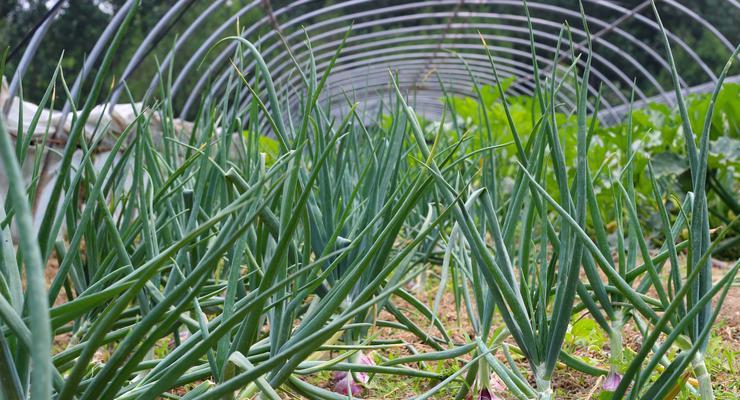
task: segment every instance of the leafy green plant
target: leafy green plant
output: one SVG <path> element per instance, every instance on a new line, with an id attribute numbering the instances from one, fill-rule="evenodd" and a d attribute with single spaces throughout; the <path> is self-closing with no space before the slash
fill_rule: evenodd
<path id="1" fill-rule="evenodd" d="M 682 199 L 692 191 L 689 164 L 682 134 L 683 124 L 678 110 L 659 103 L 650 103 L 643 108 L 630 110 L 628 122 L 605 126 L 590 117 L 588 122 L 595 124 L 588 154 L 589 166 L 595 171 L 601 169 L 614 173 L 618 171 L 618 165 L 628 163 L 634 171 L 645 171 L 649 161 L 653 166 L 655 176 L 660 185 Z M 740 85 L 736 83 L 725 83 L 715 100 L 709 132 L 708 179 L 707 185 L 710 219 L 716 223 L 729 223 L 740 211 L 733 192 L 737 192 L 737 183 L 740 176 L 737 153 L 740 148 L 740 131 L 735 100 L 740 94 Z M 480 99 L 451 96 L 446 100 L 455 111 L 462 130 L 485 130 L 487 125 L 499 127 L 492 135 L 501 143 L 513 141 L 512 125 L 525 141 L 535 122 L 531 116 L 532 107 L 537 107 L 536 98 L 527 96 L 507 96 L 508 115 L 495 88 L 485 86 L 480 88 Z M 641 218 L 660 220 L 659 212 L 653 201 L 651 180 L 644 174 L 634 174 L 635 199 Z M 690 124 L 695 131 L 703 127 L 712 95 L 691 94 L 685 100 Z M 556 111 L 555 119 L 564 149 L 574 148 L 577 128 L 575 116 L 563 111 Z M 609 202 L 612 197 L 611 179 L 600 179 L 593 183 L 600 204 Z M 504 149 L 500 152 L 502 160 L 514 161 L 518 158 L 513 149 Z M 511 163 L 500 162 L 499 169 L 504 169 L 503 176 L 513 176 L 515 168 Z M 730 235 L 719 251 L 731 249 L 737 242 L 736 233 Z M 576 157 L 575 151 L 564 151 L 567 166 L 573 165 Z M 481 148 L 480 136 L 469 141 L 470 150 Z M 604 210 L 607 223 L 615 221 L 617 217 L 612 210 Z M 656 239 L 661 236 L 660 230 L 648 230 L 648 234 Z M 557 187 L 553 177 L 549 177 L 549 187 Z M 487 122 L 482 119 L 481 107 L 485 107 Z M 674 216 L 680 212 L 674 207 L 667 210 Z M 569 177 L 575 171 L 568 166 Z M 450 128 L 450 134 L 457 135 L 456 131 Z M 501 86 L 506 91 L 507 80 Z M 511 117 L 513 124 L 509 124 L 507 115 Z M 736 254 L 726 254 L 731 260 Z"/>

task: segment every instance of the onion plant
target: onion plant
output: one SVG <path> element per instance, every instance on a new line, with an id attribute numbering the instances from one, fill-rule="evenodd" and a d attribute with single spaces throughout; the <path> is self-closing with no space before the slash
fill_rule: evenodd
<path id="1" fill-rule="evenodd" d="M 3 211 L 2 351 L 4 372 L 1 392 L 8 398 L 24 398 L 30 389 L 32 398 L 154 398 L 172 388 L 203 381 L 190 397 L 229 395 L 238 389 L 275 398 L 275 389 L 285 384 L 302 393 L 332 397 L 328 392 L 294 377 L 323 370 L 369 369 L 376 372 L 441 379 L 438 374 L 409 369 L 340 362 L 318 364 L 311 359 L 321 355 L 342 335 L 354 345 L 371 326 L 380 306 L 403 285 L 405 277 L 419 272 L 417 250 L 444 217 L 445 209 L 414 230 L 406 230 L 405 221 L 432 187 L 432 179 L 424 169 L 400 169 L 402 129 L 389 133 L 390 143 L 382 136 L 370 136 L 352 108 L 339 122 L 315 106 L 330 69 L 318 78 L 310 59 L 302 119 L 297 127 L 283 113 L 268 71 L 255 46 L 239 38 L 235 70 L 224 95 L 204 98 L 191 131 L 176 131 L 167 70 L 161 73 L 159 98 L 137 112 L 136 120 L 118 137 L 99 169 L 92 165 L 97 146 L 108 130 L 100 122 L 91 141 L 81 131 L 101 88 L 125 25 L 115 38 L 84 106 L 78 108 L 61 75 L 60 86 L 71 102 L 75 118 L 50 205 L 42 221 L 42 235 L 34 235 L 17 154 L 3 127 L 3 161 L 12 173 L 12 196 Z M 266 120 L 280 148 L 270 161 L 260 146 L 261 122 Z M 43 284 L 43 266 L 54 255 L 60 266 L 47 292 Z M 256 83 L 240 74 L 250 57 L 259 61 Z M 8 236 L 11 222 L 19 226 L 21 250 L 16 254 Z M 52 334 L 66 337 L 66 347 L 51 353 Z M 17 265 L 27 267 L 28 293 L 19 282 Z M 161 132 L 154 132 L 150 120 L 155 113 L 163 123 Z M 384 194 L 362 183 L 365 179 L 386 187 Z M 253 96 L 245 111 L 239 100 L 246 92 Z M 55 241 L 64 226 L 67 241 Z M 79 166 L 73 163 L 75 153 L 83 155 Z M 53 305 L 60 294 L 66 301 Z M 28 308 L 18 302 L 28 297 Z"/>
<path id="2" fill-rule="evenodd" d="M 509 205 L 505 207 L 503 218 L 499 217 L 497 208 L 499 188 L 495 186 L 495 168 L 484 165 L 481 171 L 480 182 L 485 190 L 478 194 L 481 204 L 477 221 L 458 200 L 454 211 L 455 221 L 470 248 L 475 271 L 486 286 L 474 281 L 491 299 L 478 302 L 478 308 L 483 310 L 483 321 L 488 321 L 495 305 L 498 309 L 510 334 L 527 360 L 536 383 L 534 388 L 530 387 L 519 371 L 499 374 L 508 383 L 515 377 L 522 388 L 517 387 L 515 392 L 521 398 L 537 397 L 545 400 L 553 397 L 551 381 L 553 371 L 558 360 L 574 301 L 584 246 L 572 227 L 561 217 L 553 223 L 543 203 L 543 195 L 528 184 L 524 173 L 518 174 Z M 545 152 L 546 147 L 553 156 L 553 171 L 557 177 L 561 202 L 567 204 L 581 224 L 585 223 L 587 196 L 586 140 L 588 133 L 586 118 L 586 90 L 590 61 L 589 57 L 582 77 L 575 85 L 581 89 L 578 101 L 578 162 L 572 197 L 554 117 L 554 99 L 559 87 L 553 78 L 548 88 L 544 88 L 537 77 L 536 84 L 542 120 L 531 134 L 525 148 L 512 123 L 512 129 L 521 163 L 531 169 L 537 178 L 547 171 Z M 417 143 L 431 170 L 437 178 L 446 201 L 453 202 L 457 190 L 446 182 L 423 139 L 423 134 L 412 110 L 398 93 L 410 119 Z M 541 232 L 540 251 L 529 245 L 536 228 Z M 494 243 L 492 252 L 486 245 L 484 232 L 490 233 Z M 521 233 L 520 246 L 515 245 L 515 233 L 519 221 L 525 221 L 519 226 Z M 547 245 L 558 246 L 555 253 L 547 254 Z M 479 331 L 485 341 L 487 332 L 485 327 Z M 485 371 L 479 380 L 488 381 Z M 507 371 L 494 363 L 493 367 L 501 371 Z M 534 62 L 535 78 L 540 75 Z M 489 159 L 489 153 L 482 152 L 482 157 Z M 489 126 L 488 136 L 492 138 Z"/>
<path id="3" fill-rule="evenodd" d="M 667 398 L 685 387 L 691 370 L 703 400 L 713 397 L 705 356 L 710 330 L 740 266 L 737 261 L 722 278 L 712 281 L 710 257 L 730 225 L 712 238 L 706 200 L 710 121 L 719 90 L 739 50 L 735 51 L 719 77 L 701 133 L 695 137 L 665 34 L 692 177 L 692 193 L 677 201 L 679 213 L 670 215 L 664 202 L 672 197 L 647 168 L 664 240 L 655 255 L 640 220 L 634 180 L 632 124 L 627 120 L 627 146 L 619 165 L 589 165 L 587 156 L 593 140 L 600 98 L 589 99 L 592 53 L 587 22 L 583 19 L 587 48 L 578 56 L 568 25 L 562 27 L 553 59 L 556 65 L 566 43 L 572 63 L 561 70 L 540 71 L 529 21 L 534 90 L 531 131 L 523 133 L 515 123 L 489 46 L 483 41 L 514 142 L 503 144 L 489 121 L 480 85 L 469 70 L 480 103 L 481 127 L 461 127 L 451 101 L 438 122 L 422 121 L 390 72 L 393 92 L 374 115 L 362 115 L 351 94 L 327 102 L 322 96 L 343 45 L 322 71 L 318 70 L 307 38 L 305 58 L 289 54 L 299 81 L 297 107 L 286 106 L 287 88 L 277 88 L 257 46 L 240 35 L 222 39 L 236 45 L 224 91 L 203 96 L 192 124 L 183 126 L 174 116 L 171 69 L 159 71 L 158 86 L 139 104 L 123 85 L 136 114 L 131 124 L 113 139 L 104 120 L 89 121 L 94 105 L 105 101 L 112 62 L 137 7 L 131 7 L 87 89 L 69 90 L 60 62 L 29 128 L 21 127 L 13 144 L 0 115 L 0 159 L 11 186 L 0 198 L 0 399 L 150 399 L 178 396 L 171 391 L 187 387 L 186 399 L 251 398 L 279 399 L 283 390 L 318 399 L 346 399 L 362 394 L 377 373 L 430 380 L 433 385 L 415 398 L 425 399 L 451 388 L 457 398 L 496 398 L 494 382 L 502 382 L 511 398 L 553 400 L 556 369 L 564 366 L 586 374 L 607 376 L 605 387 L 613 399 Z M 593 365 L 562 349 L 574 315 L 586 311 L 610 339 L 609 365 Z M 51 107 L 63 97 L 72 111 L 71 135 L 62 150 L 46 144 L 53 128 L 46 125 L 43 137 L 33 137 L 43 107 Z M 473 337 L 455 340 L 439 318 L 439 302 L 450 283 L 460 317 L 470 319 Z M 36 233 L 31 214 L 45 154 L 54 154 L 60 161 Z M 430 305 L 404 286 L 421 274 L 430 276 L 439 266 L 440 284 Z M 574 164 L 567 163 L 558 112 L 573 113 L 577 126 Z M 623 356 L 623 327 L 632 323 L 642 336 L 641 348 L 628 363 Z M 376 337 L 380 327 L 410 333 L 432 350 L 424 352 L 404 341 Z M 576 107 L 568 110 L 556 100 L 566 81 L 576 89 Z M 305 377 L 322 372 L 333 375 L 335 393 Z M 604 204 L 593 188 L 603 181 L 612 189 L 612 202 Z M 400 346 L 411 353 L 393 358 L 368 353 Z M 609 242 L 605 217 L 614 214 L 616 243 Z M 48 286 L 43 272 L 54 258 L 59 265 Z M 422 325 L 398 306 L 400 299 L 422 317 Z M 451 371 L 428 368 L 425 363 L 447 361 Z M 34 174 L 24 181 L 20 166 L 31 164 Z M 513 175 L 508 177 L 505 163 L 516 163 Z M 685 270 L 681 265 L 680 252 L 688 250 Z M 106 152 L 99 151 L 104 140 L 114 143 Z M 10 235 L 16 228 L 18 248 Z M 678 241 L 684 229 L 689 239 Z"/>
<path id="4" fill-rule="evenodd" d="M 538 398 L 551 398 L 550 377 L 558 359 L 586 373 L 603 374 L 604 370 L 583 364 L 560 350 L 576 292 L 583 302 L 576 309 L 586 308 L 609 335 L 612 352 L 606 386 L 616 398 L 621 398 L 646 356 L 652 351 L 648 372 L 640 374 L 630 392 L 631 398 L 643 398 L 641 393 L 656 364 L 664 363 L 664 373 L 645 392 L 649 398 L 659 398 L 684 384 L 679 379 L 688 362 L 692 362 L 702 398 L 711 398 L 711 385 L 700 351 L 706 344 L 706 336 L 724 298 L 721 294 L 713 314 L 698 320 L 713 297 L 729 287 L 737 270 L 737 264 L 713 288 L 710 280 L 703 285 L 698 284 L 709 267 L 690 266 L 686 279 L 682 282 L 677 261 L 677 248 L 689 247 L 692 259 L 706 263 L 711 254 L 708 239 L 708 224 L 699 229 L 695 223 L 706 223 L 706 202 L 697 203 L 688 197 L 683 212 L 672 226 L 662 204 L 663 197 L 653 177 L 655 197 L 662 213 L 666 238 L 662 253 L 652 256 L 637 216 L 632 176 L 631 149 L 627 151 L 627 164 L 621 178 L 612 183 L 616 208 L 619 263 L 615 266 L 607 240 L 600 209 L 593 187 L 593 180 L 600 178 L 590 173 L 585 157 L 592 134 L 586 120 L 586 86 L 576 84 L 579 100 L 576 109 L 578 125 L 578 154 L 574 181 L 570 183 L 559 142 L 554 106 L 556 78 L 551 79 L 549 91 L 538 81 L 536 60 L 534 64 L 536 92 L 542 114 L 539 130 L 532 133 L 525 148 L 509 113 L 503 89 L 498 87 L 515 141 L 521 169 L 504 215 L 504 221 L 524 222 L 518 242 L 506 227 L 502 234 L 496 215 L 495 196 L 475 191 L 473 196 L 482 198 L 484 211 L 474 214 L 458 200 L 454 232 L 460 229 L 469 244 L 471 253 L 488 285 L 472 280 L 477 288 L 488 288 L 513 338 L 530 365 L 537 387 L 521 389 L 526 382 L 513 364 L 511 370 L 502 369 L 494 360 L 492 365 L 516 397 L 527 398 L 534 392 Z M 651 341 L 626 368 L 622 363 L 622 328 L 630 316 L 648 340 L 664 333 L 670 336 L 661 348 L 652 348 Z M 544 152 L 531 151 L 548 145 L 560 200 L 556 201 L 544 187 L 542 160 Z M 427 166 L 433 171 L 449 200 L 456 189 L 445 180 L 443 172 L 432 162 Z M 668 260 L 672 260 L 671 283 L 665 288 L 659 276 L 660 266 Z M 537 259 L 528 253 L 537 244 L 529 235 L 539 229 L 542 238 L 539 244 L 540 259 L 527 269 L 527 264 Z M 676 235 L 686 223 L 690 223 L 691 243 L 674 244 Z M 494 256 L 490 254 L 476 225 L 490 227 Z M 430 154 L 424 142 L 420 125 L 411 123 L 424 157 Z M 700 334 L 679 334 L 691 320 L 703 327 Z M 585 231 L 587 211 L 591 216 L 597 237 L 595 242 Z M 674 344 L 683 350 L 680 357 L 671 362 L 664 354 Z M 542 210 L 543 204 L 552 206 L 559 218 L 554 225 Z M 484 309 L 483 316 L 491 312 L 492 303 L 478 298 L 478 310 Z M 585 285 L 576 279 L 581 265 L 590 285 Z M 702 180 L 706 174 L 706 160 L 696 163 Z M 495 181 L 484 176 L 489 171 L 483 163 L 481 186 Z M 527 190 L 528 184 L 532 194 L 525 204 L 519 196 Z M 713 99 L 717 96 L 731 59 L 719 80 Z M 649 287 L 655 287 L 658 299 L 647 297 L 646 292 Z M 587 58 L 581 82 L 587 82 L 589 62 Z M 708 124 L 702 135 L 702 146 L 708 144 Z M 597 268 L 609 278 L 607 285 L 602 283 Z M 628 229 L 622 229 L 623 212 L 628 218 Z M 488 382 L 486 368 L 477 380 Z M 705 236 L 704 248 L 700 246 L 697 235 Z M 638 249 L 643 261 L 642 265 L 636 266 Z M 693 136 L 687 136 L 687 146 L 694 146 Z M 413 110 L 404 104 L 410 118 L 414 119 Z M 538 134 L 547 137 L 537 147 Z M 704 187 L 695 186 L 695 193 L 704 193 Z M 538 212 L 542 221 L 538 228 L 535 220 Z M 487 192 L 495 193 L 498 187 L 486 187 Z M 626 371 L 625 380 L 620 380 L 619 372 Z M 706 121 L 711 121 L 711 104 Z M 486 125 L 479 134 L 485 137 Z M 472 263 L 463 259 L 461 265 Z M 677 88 L 679 102 L 683 101 Z"/>

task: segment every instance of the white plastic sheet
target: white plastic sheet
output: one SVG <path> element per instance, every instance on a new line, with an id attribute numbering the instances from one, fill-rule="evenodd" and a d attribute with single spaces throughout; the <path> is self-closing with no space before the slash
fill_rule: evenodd
<path id="1" fill-rule="evenodd" d="M 33 203 L 34 224 L 37 231 L 42 217 L 47 208 L 53 187 L 58 178 L 57 174 L 61 160 L 61 155 L 67 143 L 71 128 L 72 115 L 68 115 L 62 123 L 63 115 L 60 111 L 41 109 L 38 123 L 32 131 L 31 146 L 22 166 L 24 185 L 28 186 L 32 180 L 35 160 L 40 150 L 44 153 L 40 155 L 42 162 L 40 170 L 45 172 L 39 179 L 39 184 Z M 91 158 L 97 170 L 109 156 L 111 149 L 119 135 L 135 120 L 137 113 L 142 111 L 142 103 L 116 105 L 111 109 L 105 104 L 96 106 L 92 111 L 84 126 L 84 136 L 86 143 L 90 143 L 95 139 L 101 139 Z M 3 115 L 12 143 L 19 138 L 19 126 L 22 131 L 24 139 L 28 139 L 29 130 L 34 117 L 39 110 L 39 105 L 26 101 L 22 101 L 16 96 L 11 99 L 9 111 Z M 162 120 L 157 112 L 147 116 L 152 134 L 157 140 L 162 131 Z M 177 133 L 191 132 L 193 123 L 174 119 L 173 126 Z M 0 167 L 0 197 L 6 197 L 9 183 L 4 168 Z M 9 98 L 7 80 L 3 77 L 0 93 L 0 109 L 4 106 Z M 78 149 L 74 152 L 72 168 L 76 170 L 82 159 L 82 151 Z M 48 130 L 45 146 L 41 149 L 41 144 Z"/>

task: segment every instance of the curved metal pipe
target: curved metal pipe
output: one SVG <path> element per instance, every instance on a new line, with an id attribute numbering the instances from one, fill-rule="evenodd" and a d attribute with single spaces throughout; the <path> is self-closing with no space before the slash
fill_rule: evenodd
<path id="1" fill-rule="evenodd" d="M 368 13 L 378 14 L 388 10 L 393 11 L 439 4 L 456 4 L 457 2 L 453 0 L 439 0 L 441 1 L 428 2 L 430 1 L 396 5 L 374 10 L 370 12 L 363 12 L 351 14 L 333 20 L 329 22 L 324 21 L 305 27 L 306 31 L 311 31 L 323 25 L 334 23 L 338 21 L 367 16 Z M 580 18 L 580 14 L 576 12 L 559 7 L 540 3 L 531 3 L 529 8 L 539 8 L 559 13 L 576 18 Z M 324 11 L 320 10 L 305 14 L 283 25 L 285 27 L 296 23 L 316 15 L 320 15 Z M 631 59 L 629 55 L 623 52 L 611 43 L 600 38 L 595 39 L 602 40 L 605 45 L 622 56 Z M 519 5 L 518 2 L 510 0 L 497 0 L 486 3 L 513 5 Z M 606 22 L 594 17 L 586 16 L 588 21 L 602 26 L 608 26 Z M 225 77 L 221 75 L 211 90 L 217 91 L 224 81 Z M 355 0 L 339 4 L 343 6 L 354 5 L 366 2 L 368 0 Z M 471 15 L 476 16 L 487 15 L 489 16 L 498 14 L 484 13 L 472 13 L 460 12 L 456 15 Z M 279 43 L 273 43 L 264 53 L 266 57 L 269 57 L 269 53 L 277 47 Z M 639 63 L 633 60 L 633 65 L 639 69 L 643 67 Z M 627 85 L 631 86 L 631 80 L 622 76 L 621 78 L 626 81 Z M 296 36 L 295 32 L 286 38 L 287 41 Z M 665 92 L 658 84 L 658 89 L 661 94 Z M 511 16 L 518 17 L 521 21 L 525 21 L 525 18 L 520 16 Z M 622 33 L 620 29 L 616 27 L 615 32 Z M 594 4 L 603 4 L 598 1 L 592 1 Z M 657 82 L 654 78 L 650 80 L 656 84 Z M 261 39 L 264 42 L 269 35 Z M 385 22 L 393 19 L 388 19 L 381 22 Z M 624 95 L 622 100 L 627 101 Z M 581 31 L 582 36 L 586 35 Z M 536 19 L 532 19 L 534 24 Z"/>
<path id="2" fill-rule="evenodd" d="M 282 32 L 286 32 L 285 42 L 293 51 L 299 48 L 303 33 L 302 24 L 315 42 L 314 53 L 318 61 L 328 59 L 338 41 L 333 36 L 342 34 L 346 29 L 339 26 L 356 19 L 355 32 L 397 22 L 402 24 L 423 19 L 439 19 L 440 23 L 401 27 L 379 32 L 368 32 L 350 36 L 346 50 L 355 51 L 423 40 L 453 41 L 445 46 L 469 51 L 474 49 L 466 42 L 475 38 L 474 29 L 512 32 L 512 36 L 492 35 L 487 37 L 513 45 L 513 49 L 500 49 L 496 54 L 520 58 L 532 58 L 515 49 L 529 43 L 516 35 L 530 33 L 522 24 L 526 19 L 520 14 L 481 12 L 474 8 L 483 4 L 521 9 L 520 0 L 483 0 L 469 3 L 464 0 L 429 0 L 398 3 L 383 7 L 372 8 L 373 0 L 349 0 L 321 8 L 315 0 L 287 1 L 246 28 L 242 35 L 252 37 L 258 32 L 266 32 L 253 42 L 265 48 L 263 53 L 274 74 L 276 84 L 291 85 L 298 79 L 290 73 L 292 62 L 284 51 L 280 52 L 283 41 L 272 29 L 271 21 L 278 23 Z M 196 81 L 190 99 L 199 97 L 209 81 L 211 93 L 219 93 L 231 72 L 225 60 L 236 50 L 236 44 L 230 43 L 202 73 L 193 76 L 191 72 L 207 51 L 240 16 L 258 8 L 262 0 L 252 0 L 215 27 L 178 72 L 172 88 L 173 94 L 181 90 L 187 80 Z M 623 68 L 630 68 L 643 76 L 663 98 L 668 95 L 655 76 L 629 53 L 619 48 L 613 41 L 598 34 L 593 41 L 617 57 L 601 51 L 594 54 L 595 65 L 594 75 L 603 80 L 611 93 L 622 102 L 626 102 L 625 93 L 615 82 L 622 82 L 628 88 L 632 82 Z M 604 0 L 585 0 L 587 4 L 617 14 L 618 18 L 608 21 L 591 14 L 585 15 L 588 23 L 620 38 L 620 43 L 632 43 L 644 54 L 665 69 L 669 67 L 660 53 L 618 25 L 629 19 L 658 33 L 659 26 L 650 18 L 612 1 Z M 167 31 L 168 23 L 187 11 L 193 0 L 178 0 L 162 17 L 139 45 L 124 71 L 123 77 L 130 76 L 147 56 L 152 44 Z M 72 88 L 72 98 L 66 101 L 63 110 L 64 120 L 69 112 L 71 100 L 77 98 L 82 84 L 99 58 L 110 36 L 120 24 L 122 17 L 135 0 L 128 0 L 112 19 L 88 56 Z M 445 58 L 438 42 L 435 47 L 395 46 L 385 52 L 432 50 L 410 55 L 427 61 L 427 67 L 413 70 L 421 77 L 436 65 L 446 74 L 464 79 Z M 54 20 L 53 16 L 46 19 L 34 34 L 24 52 L 10 84 L 10 99 L 17 91 L 21 80 Z M 188 41 L 210 20 L 226 0 L 216 0 L 203 11 L 178 39 L 162 64 L 165 71 Z M 697 12 L 676 0 L 663 0 L 659 6 L 671 8 L 713 35 L 730 51 L 735 47 L 721 31 Z M 558 30 L 561 24 L 549 18 L 532 18 L 538 49 L 552 55 L 553 47 L 547 44 L 557 39 L 551 30 Z M 717 77 L 699 55 L 683 40 L 668 30 L 667 37 L 692 59 L 713 82 Z M 570 9 L 541 1 L 528 4 L 531 10 L 580 20 L 580 13 Z M 375 50 L 341 57 L 341 61 L 349 61 L 355 70 L 368 67 L 379 69 Z M 158 71 L 152 77 L 145 98 L 150 96 L 161 78 Z M 110 102 L 115 105 L 121 94 L 121 85 L 111 93 Z M 333 84 L 351 83 L 350 76 L 338 75 Z M 323 18 L 331 13 L 358 9 L 330 20 Z M 472 69 L 481 52 L 466 55 Z M 473 71 L 484 82 L 493 82 L 481 71 Z M 729 8 L 740 9 L 737 0 L 727 0 Z M 543 60 L 543 69 L 555 68 L 551 60 Z M 586 37 L 582 29 L 571 29 L 578 38 Z M 300 61 L 309 56 L 305 50 L 295 55 Z M 438 8 L 435 12 L 414 12 L 429 7 Z M 181 114 L 185 114 L 194 101 L 189 99 Z M 645 98 L 641 84 L 637 92 L 639 98 Z M 467 19 L 483 20 L 475 25 L 467 23 Z M 616 78 L 613 82 L 603 74 L 607 71 Z M 510 89 L 525 90 L 528 85 Z M 308 7 L 308 12 L 295 13 Z M 9 102 L 2 109 L 7 112 Z M 409 35 L 415 32 L 424 33 L 420 35 Z"/>
<path id="3" fill-rule="evenodd" d="M 620 54 L 624 57 L 632 61 L 632 65 L 645 74 L 649 81 L 655 85 L 659 93 L 664 94 L 665 92 L 654 77 L 647 71 L 643 68 L 641 64 L 608 42 L 604 41 L 604 44 Z M 610 69 L 616 73 L 624 82 L 626 86 L 631 86 L 632 82 L 629 78 L 624 75 L 621 70 L 602 57 L 597 54 L 598 59 L 608 65 L 610 64 Z M 615 90 L 615 86 L 607 79 L 603 79 L 611 89 L 615 91 L 623 102 L 627 101 L 626 96 L 618 90 Z M 215 85 L 213 85 L 212 89 L 214 93 L 218 90 L 225 80 L 225 73 L 220 76 Z M 274 44 L 265 51 L 266 55 L 278 45 Z M 538 23 L 543 22 L 553 24 L 549 21 L 541 21 L 534 18 L 533 22 Z M 524 17 L 509 15 L 510 18 L 517 18 L 523 21 Z M 641 98 L 645 98 L 645 95 L 641 91 L 637 94 Z M 306 28 L 307 31 L 315 28 L 315 25 L 311 25 Z M 282 77 L 273 71 L 278 76 L 276 79 L 280 80 Z M 586 32 L 579 31 L 584 37 Z M 395 6 L 395 8 L 400 7 L 404 7 L 405 5 Z M 378 24 L 386 21 L 384 20 L 376 23 Z M 274 64 L 274 61 L 270 60 L 270 64 Z M 415 14 L 413 17 L 418 18 Z M 207 72 L 202 78 L 209 73 Z M 511 3 L 505 1 L 503 3 Z M 604 78 L 603 74 L 600 75 Z M 185 107 L 189 108 L 189 105 Z"/>
<path id="4" fill-rule="evenodd" d="M 10 111 L 10 107 L 23 77 L 29 66 L 32 59 L 39 47 L 54 18 L 62 8 L 58 6 L 46 19 L 40 26 L 34 34 L 25 50 L 9 86 L 7 102 L 3 105 L 3 113 L 6 114 Z"/>
<path id="5" fill-rule="evenodd" d="M 108 112 L 112 113 L 122 90 L 124 86 L 125 81 L 133 72 L 146 55 L 160 38 L 160 33 L 165 32 L 171 28 L 170 22 L 175 19 L 185 10 L 193 4 L 194 0 L 179 0 L 175 5 L 171 7 L 157 23 L 144 39 L 135 52 L 125 69 L 117 86 L 110 95 Z"/>

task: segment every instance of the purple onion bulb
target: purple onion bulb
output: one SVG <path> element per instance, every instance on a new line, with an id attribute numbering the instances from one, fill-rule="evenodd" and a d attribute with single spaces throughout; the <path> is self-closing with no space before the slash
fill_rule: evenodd
<path id="1" fill-rule="evenodd" d="M 622 379 L 622 375 L 616 372 L 609 372 L 603 384 L 603 390 L 611 392 L 615 391 L 618 387 Z"/>
<path id="2" fill-rule="evenodd" d="M 334 371 L 332 374 L 332 384 L 334 392 L 345 395 L 349 395 L 351 391 L 352 396 L 359 396 L 362 390 L 362 385 L 369 383 L 369 375 L 364 372 L 355 372 L 353 375 L 346 371 Z M 374 359 L 361 352 L 358 358 L 358 363 L 364 365 L 375 365 Z"/>

